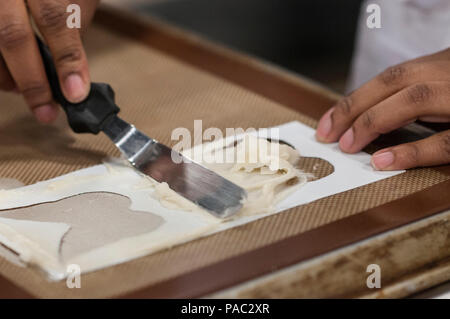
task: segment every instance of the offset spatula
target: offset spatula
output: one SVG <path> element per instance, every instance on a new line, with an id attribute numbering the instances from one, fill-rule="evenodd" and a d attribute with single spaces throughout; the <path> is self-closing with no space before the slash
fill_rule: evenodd
<path id="1" fill-rule="evenodd" d="M 90 94 L 86 100 L 77 104 L 73 104 L 66 100 L 61 90 L 55 66 L 48 47 L 37 37 L 39 47 L 44 63 L 47 75 L 55 100 L 60 103 L 67 115 L 69 124 L 75 133 L 88 133 L 97 134 L 102 131 L 110 138 L 133 166 L 141 172 L 160 182 L 166 182 L 170 188 L 185 198 L 203 208 L 219 218 L 227 218 L 236 213 L 241 208 L 246 195 L 245 190 L 208 169 L 192 161 L 153 139 L 148 137 L 117 116 L 120 110 L 115 103 L 115 93 L 108 84 L 100 83 L 92 83 Z"/>

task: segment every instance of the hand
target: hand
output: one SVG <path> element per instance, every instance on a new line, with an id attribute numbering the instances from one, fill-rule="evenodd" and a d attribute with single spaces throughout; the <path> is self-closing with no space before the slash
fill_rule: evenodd
<path id="1" fill-rule="evenodd" d="M 35 116 L 40 122 L 47 123 L 52 122 L 57 116 L 58 108 L 53 100 L 30 20 L 31 16 L 48 44 L 52 53 L 64 95 L 70 101 L 74 103 L 80 102 L 87 97 L 90 87 L 90 80 L 86 55 L 81 40 L 80 30 L 68 28 L 66 22 L 69 15 L 66 11 L 68 4 L 75 3 L 81 6 L 82 17 L 81 24 L 84 29 L 93 16 L 98 0 L 1 0 L 0 5 L 0 90 L 14 91 L 22 94 Z"/>
<path id="2" fill-rule="evenodd" d="M 432 55 L 423 57 L 389 68 L 385 71 L 340 101 L 321 117 L 315 137 L 321 142 L 330 143 L 339 141 L 340 149 L 347 153 L 357 153 L 379 136 L 418 120 L 433 122 L 450 122 L 450 48 Z M 372 165 L 379 170 L 393 170 L 450 163 L 450 129 L 419 141 L 400 145 L 384 149 L 377 152 L 372 156 Z"/>

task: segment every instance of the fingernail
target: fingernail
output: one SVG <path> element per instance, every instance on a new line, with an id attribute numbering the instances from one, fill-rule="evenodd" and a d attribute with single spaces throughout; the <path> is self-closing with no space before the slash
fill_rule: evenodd
<path id="1" fill-rule="evenodd" d="M 350 151 L 351 148 L 354 142 L 354 135 L 353 128 L 351 128 L 347 130 L 341 138 L 339 143 L 342 150 L 346 151 Z"/>
<path id="2" fill-rule="evenodd" d="M 33 112 L 38 121 L 44 124 L 47 124 L 52 122 L 56 119 L 57 115 L 57 111 L 55 106 L 54 106 L 50 104 L 48 105 L 43 105 L 33 109 Z"/>
<path id="3" fill-rule="evenodd" d="M 87 90 L 85 85 L 81 77 L 77 74 L 71 74 L 66 78 L 65 83 L 65 90 L 67 95 L 66 98 L 72 102 L 76 103 L 79 102 L 83 101 L 87 96 Z"/>
<path id="4" fill-rule="evenodd" d="M 326 112 L 320 121 L 316 132 L 316 138 L 320 141 L 325 142 L 332 129 L 332 122 L 331 115 L 334 109 L 335 108 L 331 108 L 327 113 Z"/>
<path id="5" fill-rule="evenodd" d="M 377 154 L 372 156 L 372 165 L 375 169 L 380 170 L 384 169 L 390 166 L 394 163 L 394 154 L 391 152 L 382 152 L 384 153 Z"/>

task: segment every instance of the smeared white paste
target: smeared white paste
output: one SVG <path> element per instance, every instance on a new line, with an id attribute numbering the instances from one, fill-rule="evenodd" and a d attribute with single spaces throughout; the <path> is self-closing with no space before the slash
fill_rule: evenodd
<path id="1" fill-rule="evenodd" d="M 299 172 L 289 167 L 294 157 L 289 150 L 285 149 L 280 157 L 280 165 L 287 165 L 282 172 L 270 171 L 270 159 L 261 159 L 264 165 L 257 167 L 243 163 L 242 167 L 234 166 L 232 171 L 225 167 L 214 168 L 220 173 L 236 182 L 249 190 L 249 204 L 253 201 L 255 205 L 248 204 L 237 218 L 224 222 L 192 206 L 176 197 L 163 185 L 155 186 L 154 182 L 140 175 L 133 169 L 120 162 L 115 161 L 81 170 L 47 181 L 11 190 L 0 190 L 0 210 L 11 209 L 56 201 L 80 194 L 92 192 L 110 192 L 128 197 L 131 201 L 130 210 L 145 211 L 161 216 L 165 222 L 157 229 L 147 234 L 123 239 L 107 245 L 81 254 L 63 263 L 59 262 L 59 256 L 56 248 L 70 225 L 53 223 L 41 223 L 30 221 L 17 223 L 9 219 L 0 219 L 0 241 L 18 253 L 23 260 L 34 263 L 47 272 L 52 279 L 63 279 L 66 275 L 64 269 L 67 264 L 79 264 L 83 272 L 88 272 L 152 253 L 206 235 L 241 225 L 272 214 L 328 196 L 396 175 L 403 172 L 375 172 L 370 165 L 370 154 L 360 153 L 351 155 L 341 153 L 336 145 L 326 145 L 315 142 L 314 130 L 298 122 L 293 122 L 278 127 L 280 138 L 299 148 L 304 156 L 327 159 L 335 168 L 334 173 L 320 180 L 304 184 L 304 179 L 300 176 L 298 184 L 292 188 L 284 186 L 286 180 Z M 258 214 L 258 203 L 252 200 L 255 195 L 252 183 L 261 191 L 266 182 L 267 177 L 270 181 L 270 186 L 262 190 L 264 204 L 259 205 L 265 210 Z M 242 178 L 248 173 L 252 179 Z M 269 205 L 278 201 L 282 201 L 278 205 Z M 261 129 L 259 133 L 268 132 Z M 264 172 L 268 176 L 262 177 Z"/>
<path id="2" fill-rule="evenodd" d="M 37 265 L 46 271 L 52 279 L 61 279 L 65 277 L 65 266 L 71 264 L 78 264 L 83 273 L 122 262 L 188 241 L 214 231 L 224 221 L 214 217 L 174 192 L 165 184 L 160 184 L 149 178 L 138 173 L 124 161 L 116 159 L 110 159 L 103 165 L 87 169 L 54 179 L 18 189 L 0 191 L 0 209 L 23 207 L 37 203 L 51 202 L 79 194 L 91 192 L 112 192 L 129 197 L 132 203 L 130 210 L 147 211 L 162 217 L 165 221 L 160 227 L 149 233 L 121 240 L 81 254 L 63 263 L 59 257 L 59 246 L 64 234 L 70 229 L 70 225 L 58 223 L 44 223 L 0 218 L 0 241 L 19 254 L 22 261 Z M 256 163 L 248 161 L 238 164 L 208 164 L 210 168 L 246 189 L 249 195 L 239 216 L 273 212 L 276 203 L 282 199 L 289 193 L 305 183 L 307 179 L 306 175 L 292 165 L 300 158 L 298 153 L 288 146 L 282 146 L 278 155 L 267 154 L 259 157 Z M 295 185 L 285 183 L 297 177 Z M 265 139 L 259 142 L 271 146 Z M 253 140 L 255 137 L 246 137 Z"/>
<path id="3" fill-rule="evenodd" d="M 236 146 L 232 145 L 224 149 L 223 153 L 232 148 L 232 154 L 242 154 L 240 161 L 236 155 L 234 163 L 201 163 L 220 175 L 245 189 L 248 195 L 243 207 L 235 218 L 273 212 L 277 203 L 278 203 L 307 182 L 310 175 L 303 172 L 295 167 L 300 157 L 299 153 L 291 147 L 286 145 L 274 145 L 265 139 L 259 139 L 255 136 L 247 135 Z M 198 211 L 199 207 L 181 197 L 169 188 L 167 184 L 163 183 L 156 186 L 155 196 L 159 199 L 164 206 L 173 209 L 179 209 L 187 211 Z M 203 151 L 213 159 L 214 147 Z"/>
<path id="4" fill-rule="evenodd" d="M 4 218 L 0 218 L 0 242 L 12 250 L 18 253 L 21 261 L 31 265 L 35 265 L 43 269 L 54 269 L 55 271 L 64 272 L 63 266 L 60 262 L 59 251 L 61 239 L 71 226 L 61 223 L 52 223 L 16 220 Z"/>

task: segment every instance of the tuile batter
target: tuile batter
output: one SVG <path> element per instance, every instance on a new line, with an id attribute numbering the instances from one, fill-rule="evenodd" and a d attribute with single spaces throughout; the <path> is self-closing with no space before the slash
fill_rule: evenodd
<path id="1" fill-rule="evenodd" d="M 116 159 L 105 163 L 103 173 L 99 174 L 67 175 L 57 179 L 11 190 L 2 190 L 0 197 L 0 206 L 3 200 L 9 208 L 28 206 L 39 198 L 41 203 L 52 202 L 87 192 L 111 192 L 129 197 L 132 203 L 130 209 L 144 211 L 161 217 L 163 221 L 157 228 L 148 233 L 125 238 L 65 259 L 61 258 L 60 245 L 64 245 L 63 236 L 71 230 L 70 224 L 53 222 L 21 221 L 10 218 L 0 218 L 0 242 L 16 252 L 23 262 L 37 266 L 46 271 L 51 279 L 63 279 L 66 275 L 65 270 L 68 264 L 78 264 L 83 272 L 93 271 L 155 252 L 214 232 L 220 226 L 233 221 L 217 219 L 169 189 L 167 184 L 159 184 L 146 176 L 142 176 L 123 162 Z M 232 220 L 238 220 L 242 217 L 272 212 L 278 202 L 306 183 L 311 176 L 294 167 L 300 156 L 297 151 L 286 145 L 280 145 L 252 136 L 245 136 L 241 142 L 225 147 L 223 151 L 234 151 L 236 156 L 234 161 L 225 163 L 209 162 L 203 164 L 247 190 L 248 197 L 239 213 Z M 205 159 L 213 155 L 217 155 L 217 149 L 205 148 Z M 13 203 L 21 203 L 14 207 Z"/>

